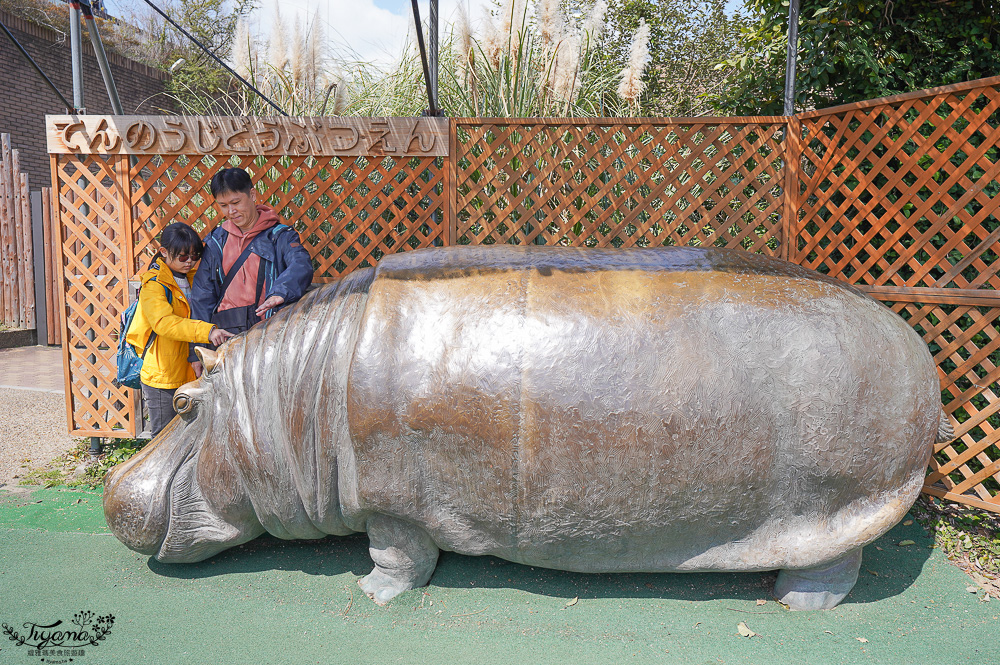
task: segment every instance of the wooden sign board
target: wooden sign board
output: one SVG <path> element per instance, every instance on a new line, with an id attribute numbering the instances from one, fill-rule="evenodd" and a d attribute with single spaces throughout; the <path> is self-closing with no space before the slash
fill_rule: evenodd
<path id="1" fill-rule="evenodd" d="M 51 115 L 47 118 L 47 144 L 49 154 L 79 154 L 180 155 L 216 154 L 275 155 L 428 157 L 448 155 L 448 118 L 426 117 L 405 118 L 317 117 L 275 117 Z"/>

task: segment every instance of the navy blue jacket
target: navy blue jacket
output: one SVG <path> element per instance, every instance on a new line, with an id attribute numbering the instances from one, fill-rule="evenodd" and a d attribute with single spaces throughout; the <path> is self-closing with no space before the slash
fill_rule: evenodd
<path id="1" fill-rule="evenodd" d="M 293 228 L 280 223 L 256 235 L 250 242 L 251 251 L 260 257 L 260 270 L 264 270 L 264 298 L 276 295 L 284 299 L 284 306 L 301 298 L 311 284 L 314 271 L 309 253 L 302 245 L 299 235 Z M 222 269 L 222 250 L 229 234 L 220 224 L 206 237 L 204 252 L 192 285 L 190 301 L 193 318 L 209 322 L 222 297 L 221 287 L 224 279 Z M 276 310 L 271 309 L 268 316 Z"/>

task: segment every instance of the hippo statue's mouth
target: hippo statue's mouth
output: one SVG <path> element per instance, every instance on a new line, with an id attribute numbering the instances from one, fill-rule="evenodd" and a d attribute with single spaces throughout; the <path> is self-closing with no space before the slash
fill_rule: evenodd
<path id="1" fill-rule="evenodd" d="M 168 532 L 170 509 L 170 489 L 175 475 L 192 453 L 196 438 L 187 431 L 187 423 L 175 418 L 150 444 L 126 462 L 110 470 L 106 476 L 103 498 L 103 505 L 109 526 L 114 535 L 129 548 L 142 554 L 153 555 L 158 553 Z"/>

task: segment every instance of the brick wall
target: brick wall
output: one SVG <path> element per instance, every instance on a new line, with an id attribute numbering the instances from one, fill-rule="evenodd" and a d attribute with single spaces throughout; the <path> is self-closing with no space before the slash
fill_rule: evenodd
<path id="1" fill-rule="evenodd" d="M 32 191 L 50 185 L 51 176 L 45 136 L 45 114 L 65 114 L 64 105 L 5 35 L 0 33 L 0 132 L 10 133 L 13 147 L 19 150 L 22 170 L 29 174 L 29 184 Z M 53 82 L 67 100 L 72 102 L 73 94 L 69 37 L 5 13 L 0 11 L 0 19 Z M 173 110 L 172 102 L 164 93 L 165 72 L 131 61 L 115 53 L 108 52 L 108 58 L 124 112 L 128 114 L 161 114 L 163 109 Z M 84 101 L 88 114 L 112 114 L 105 86 L 86 31 L 82 28 Z"/>

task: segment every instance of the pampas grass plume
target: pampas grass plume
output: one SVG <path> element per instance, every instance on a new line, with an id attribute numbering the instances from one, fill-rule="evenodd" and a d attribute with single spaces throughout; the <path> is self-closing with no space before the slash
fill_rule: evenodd
<path id="1" fill-rule="evenodd" d="M 553 78 L 552 87 L 555 97 L 565 104 L 571 104 L 581 84 L 579 73 L 580 55 L 580 41 L 578 36 L 573 35 L 564 38 L 559 44 L 555 56 L 556 60 L 553 69 Z"/>
<path id="2" fill-rule="evenodd" d="M 304 84 L 307 79 L 307 57 L 306 40 L 303 38 L 301 26 L 297 17 L 293 25 L 292 36 L 292 41 L 289 66 L 292 79 L 296 86 Z"/>
<path id="3" fill-rule="evenodd" d="M 280 15 L 279 2 L 274 5 L 274 12 L 272 32 L 269 48 L 268 60 L 270 65 L 277 70 L 282 70 L 287 66 L 288 62 L 287 34 L 285 25 Z"/>
<path id="4" fill-rule="evenodd" d="M 307 52 L 307 62 L 306 66 L 309 86 L 315 88 L 321 73 L 326 69 L 326 41 L 324 28 L 317 8 L 310 25 Z"/>
<path id="5" fill-rule="evenodd" d="M 650 59 L 649 45 L 650 29 L 643 19 L 640 19 L 640 23 L 631 43 L 628 62 L 622 71 L 617 93 L 619 97 L 637 107 L 639 99 L 645 88 L 645 83 L 640 79 Z"/>
<path id="6" fill-rule="evenodd" d="M 468 15 L 464 2 L 459 2 L 457 9 L 458 15 L 453 38 L 457 52 L 456 71 L 458 80 L 465 81 L 472 67 L 473 51 L 474 46 L 472 32 Z"/>
<path id="7" fill-rule="evenodd" d="M 232 63 L 233 69 L 237 74 L 245 79 L 249 79 L 252 75 L 251 56 L 251 45 L 248 27 L 242 16 L 238 19 L 233 38 Z"/>
<path id="8" fill-rule="evenodd" d="M 608 0 L 597 0 L 594 5 L 585 22 L 583 28 L 583 32 L 590 45 L 594 45 L 599 41 L 605 25 L 605 18 L 608 8 Z"/>
<path id="9" fill-rule="evenodd" d="M 559 0 L 538 0 L 536 7 L 536 16 L 539 45 L 543 53 L 550 53 L 562 35 L 563 27 L 563 18 L 559 8 Z"/>

